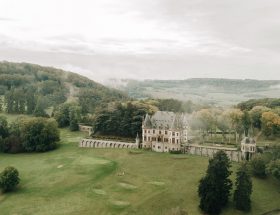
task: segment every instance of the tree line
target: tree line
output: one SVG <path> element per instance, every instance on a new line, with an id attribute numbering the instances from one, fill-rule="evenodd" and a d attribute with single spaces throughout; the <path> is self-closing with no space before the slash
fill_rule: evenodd
<path id="1" fill-rule="evenodd" d="M 55 149 L 60 138 L 59 133 L 58 127 L 56 121 L 52 119 L 40 118 L 30 118 L 22 117 L 12 123 L 8 124 L 6 118 L 0 115 L 0 151 L 8 153 L 31 152 L 43 152 Z"/>
<path id="2" fill-rule="evenodd" d="M 278 108 L 273 109 L 263 106 L 255 106 L 249 111 L 236 108 L 228 109 L 224 110 L 219 108 L 203 109 L 192 113 L 190 120 L 190 127 L 194 130 L 198 131 L 204 142 L 206 137 L 212 136 L 218 132 L 222 135 L 223 139 L 222 142 L 231 142 L 230 138 L 232 133 L 234 134 L 236 143 L 241 140 L 243 135 L 247 136 L 249 135 L 253 136 L 258 134 L 260 132 L 267 138 L 276 138 L 280 137 L 280 109 Z"/>

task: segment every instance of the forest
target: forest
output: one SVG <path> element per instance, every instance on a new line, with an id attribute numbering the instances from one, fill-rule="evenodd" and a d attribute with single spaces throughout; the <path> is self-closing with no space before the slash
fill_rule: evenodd
<path id="1" fill-rule="evenodd" d="M 183 112 L 189 114 L 189 126 L 193 132 L 192 133 L 200 142 L 237 143 L 245 135 L 247 136 L 262 137 L 266 139 L 274 139 L 280 137 L 280 99 L 275 98 L 253 99 L 236 104 L 230 107 L 217 106 L 212 104 L 208 104 L 196 103 L 190 100 L 183 101 L 172 98 L 165 99 L 153 98 L 149 98 L 137 99 L 129 97 L 126 93 L 106 87 L 80 75 L 53 68 L 24 63 L 18 63 L 0 62 L 0 111 L 15 114 L 27 114 L 37 117 L 53 117 L 57 122 L 58 127 L 62 128 L 67 127 L 72 131 L 78 130 L 78 124 L 82 123 L 93 126 L 94 130 L 94 135 L 104 135 L 134 138 L 137 133 L 141 136 L 141 126 L 143 118 L 146 113 L 152 114 L 159 110 L 164 111 Z M 202 79 L 192 79 L 194 80 L 176 81 L 171 82 L 165 81 L 156 81 L 158 85 L 163 87 L 167 84 L 173 83 L 179 85 L 183 83 L 192 86 L 198 86 L 202 83 L 210 85 L 217 85 L 217 87 L 230 89 L 230 87 L 237 88 L 242 87 L 238 90 L 252 89 L 257 86 L 264 89 L 268 84 L 277 84 L 278 81 L 263 81 L 246 80 L 243 82 L 236 80 L 224 80 Z M 222 138 L 216 138 L 217 134 Z"/>
<path id="2" fill-rule="evenodd" d="M 46 116 L 45 109 L 52 108 L 69 101 L 74 101 L 78 103 L 84 114 L 93 112 L 98 105 L 112 101 L 119 101 L 126 100 L 127 96 L 123 93 L 103 86 L 89 79 L 76 74 L 53 68 L 24 63 L 18 63 L 0 62 L 0 108 L 8 113 L 27 114 L 33 114 L 37 116 Z"/>

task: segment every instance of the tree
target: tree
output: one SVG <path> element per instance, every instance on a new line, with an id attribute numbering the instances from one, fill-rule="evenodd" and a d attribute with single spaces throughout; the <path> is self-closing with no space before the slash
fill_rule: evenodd
<path id="1" fill-rule="evenodd" d="M 182 107 L 183 103 L 181 101 L 174 99 L 158 99 L 158 106 L 159 110 L 164 111 L 181 112 L 182 112 Z"/>
<path id="2" fill-rule="evenodd" d="M 249 211 L 251 208 L 251 201 L 250 197 L 252 192 L 252 181 L 250 177 L 246 163 L 242 163 L 236 174 L 236 181 L 235 186 L 236 184 L 236 189 L 234 192 L 234 201 L 236 209 L 244 211 Z"/>
<path id="3" fill-rule="evenodd" d="M 262 127 L 262 122 L 261 120 L 263 111 L 264 112 L 266 112 L 270 110 L 269 108 L 262 106 L 255 106 L 249 113 L 253 127 L 256 128 L 261 129 Z"/>
<path id="4" fill-rule="evenodd" d="M 3 99 L 4 98 L 0 97 L 0 111 L 1 113 L 4 109 L 4 104 Z"/>
<path id="5" fill-rule="evenodd" d="M 232 186 L 232 182 L 229 178 L 231 172 L 229 169 L 231 166 L 229 159 L 224 151 L 220 151 L 215 154 L 213 158 L 209 160 L 208 170 L 207 168 L 206 176 L 201 179 L 199 184 L 198 193 L 200 198 L 200 202 L 199 207 L 205 212 L 209 214 L 220 214 L 221 210 L 228 202 L 228 200 Z"/>
<path id="6" fill-rule="evenodd" d="M 26 110 L 27 108 L 26 113 L 28 114 L 32 114 L 34 112 L 36 105 L 36 101 L 35 96 L 36 88 L 32 86 L 32 87 L 29 88 L 26 93 Z"/>
<path id="7" fill-rule="evenodd" d="M 0 138 L 4 138 L 3 139 L 7 137 L 8 137 L 9 133 L 8 127 L 8 123 L 6 117 L 2 116 L 0 116 Z"/>
<path id="8" fill-rule="evenodd" d="M 244 130 L 243 129 L 242 120 L 243 116 L 243 112 L 239 109 L 233 109 L 228 111 L 228 114 L 230 118 L 231 124 L 231 128 L 235 130 L 235 133 L 236 145 L 238 140 L 237 133 L 239 136 L 239 141 L 241 138 L 241 136 Z"/>
<path id="9" fill-rule="evenodd" d="M 266 172 L 272 175 L 277 179 L 280 180 L 280 159 L 276 159 L 278 160 L 273 160 L 267 165 Z"/>
<path id="10" fill-rule="evenodd" d="M 21 134 L 23 142 L 23 147 L 25 151 L 30 152 L 36 151 L 37 152 L 42 152 L 54 149 L 56 145 L 59 140 L 59 131 L 57 125 L 57 124 L 54 120 L 42 118 L 33 118 L 31 119 L 27 119 L 23 124 L 21 130 Z"/>
<path id="11" fill-rule="evenodd" d="M 69 126 L 70 122 L 69 110 L 71 105 L 69 104 L 71 103 L 64 103 L 57 107 L 54 111 L 54 118 L 55 118 L 57 122 L 59 127 L 65 127 Z"/>
<path id="12" fill-rule="evenodd" d="M 81 108 L 77 106 L 73 106 L 69 108 L 69 122 L 70 120 L 69 127 L 70 131 L 75 131 L 79 130 L 79 126 L 78 123 L 81 119 Z"/>
<path id="13" fill-rule="evenodd" d="M 248 136 L 251 123 L 250 115 L 249 115 L 248 111 L 244 111 L 244 113 L 242 117 L 242 123 L 244 131 L 246 137 Z"/>
<path id="14" fill-rule="evenodd" d="M 93 126 L 95 133 L 107 134 L 112 135 L 130 137 L 135 137 L 138 132 L 140 136 L 142 132 L 141 128 L 143 117 L 148 111 L 146 108 L 130 102 L 123 104 L 119 103 L 115 103 L 112 107 L 100 110 L 96 113 Z"/>
<path id="15" fill-rule="evenodd" d="M 217 119 L 217 125 L 218 129 L 220 129 L 222 133 L 223 141 L 224 142 L 226 138 L 226 132 L 229 131 L 230 131 L 230 123 L 228 115 L 224 112 L 218 116 Z M 230 138 L 230 135 L 229 136 Z"/>
<path id="16" fill-rule="evenodd" d="M 264 112 L 262 115 L 262 120 L 261 118 L 262 124 L 262 129 L 266 137 L 273 137 L 280 136 L 280 116 L 277 114 L 271 111 L 267 111 L 269 112 Z"/>
<path id="17" fill-rule="evenodd" d="M 192 123 L 191 126 L 195 129 L 201 130 L 200 131 L 203 138 L 203 144 L 205 140 L 205 136 L 208 135 L 208 132 L 213 130 L 214 129 L 215 121 L 214 117 L 212 113 L 209 109 L 203 109 L 193 113 L 192 119 Z"/>
<path id="18" fill-rule="evenodd" d="M 19 173 L 17 169 L 13 167 L 6 167 L 2 173 L 1 171 L 0 178 L 0 186 L 3 192 L 8 192 L 13 190 L 19 183 L 20 182 Z"/>
<path id="19" fill-rule="evenodd" d="M 36 117 L 49 117 L 49 116 L 46 112 L 44 106 L 43 98 L 39 97 L 37 100 L 36 105 L 34 109 L 33 114 Z"/>
<path id="20" fill-rule="evenodd" d="M 260 178 L 264 178 L 266 177 L 266 173 L 265 169 L 266 167 L 266 163 L 264 159 L 261 155 L 256 155 L 250 162 L 251 170 L 253 175 Z"/>

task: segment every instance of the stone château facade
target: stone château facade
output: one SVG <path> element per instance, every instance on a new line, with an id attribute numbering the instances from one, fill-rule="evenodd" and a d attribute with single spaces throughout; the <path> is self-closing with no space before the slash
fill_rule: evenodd
<path id="1" fill-rule="evenodd" d="M 158 152 L 162 152 L 177 151 L 181 150 L 181 144 L 186 143 L 188 139 L 188 127 L 187 116 L 183 114 L 176 114 L 172 112 L 160 111 L 151 116 L 147 114 L 144 119 L 142 125 L 142 148 L 147 148 Z"/>

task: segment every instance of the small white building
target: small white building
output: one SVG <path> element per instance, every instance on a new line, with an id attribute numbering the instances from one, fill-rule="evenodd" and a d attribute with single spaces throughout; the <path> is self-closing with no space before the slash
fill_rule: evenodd
<path id="1" fill-rule="evenodd" d="M 93 131 L 93 127 L 92 126 L 82 125 L 84 124 L 79 124 L 79 131 L 86 132 L 88 132 L 89 136 L 91 135 Z"/>
<path id="2" fill-rule="evenodd" d="M 245 160 L 250 160 L 256 152 L 256 141 L 252 138 L 246 137 L 241 141 L 241 145 L 242 159 Z"/>
<path id="3" fill-rule="evenodd" d="M 187 116 L 184 114 L 176 114 L 172 112 L 158 111 L 154 115 L 150 116 L 147 114 L 144 119 L 142 125 L 142 148 L 147 148 L 153 151 L 162 152 L 177 151 L 181 150 L 181 144 L 186 143 L 188 139 L 187 137 L 188 133 L 188 129 Z"/>

